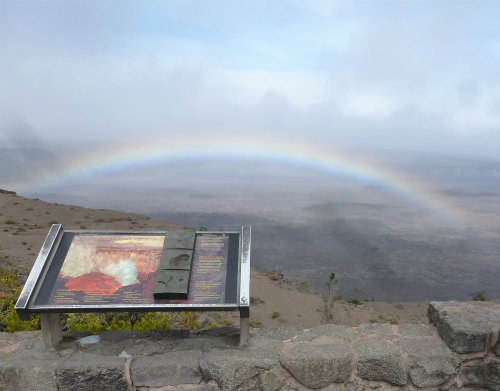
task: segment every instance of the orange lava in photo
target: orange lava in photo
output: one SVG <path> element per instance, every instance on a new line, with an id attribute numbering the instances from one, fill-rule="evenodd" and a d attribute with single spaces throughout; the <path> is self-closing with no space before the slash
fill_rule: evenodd
<path id="1" fill-rule="evenodd" d="M 89 273 L 78 277 L 70 278 L 65 284 L 66 288 L 71 291 L 82 291 L 87 294 L 93 294 L 105 296 L 110 296 L 123 286 L 114 278 L 115 277 L 98 273 Z"/>

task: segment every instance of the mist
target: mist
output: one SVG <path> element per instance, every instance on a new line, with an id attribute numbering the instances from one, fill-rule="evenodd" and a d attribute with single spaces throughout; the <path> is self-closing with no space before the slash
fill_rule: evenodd
<path id="1" fill-rule="evenodd" d="M 409 1 L 351 2 L 339 1 L 289 1 L 238 3 L 228 1 L 198 2 L 148 2 L 50 1 L 0 2 L 0 142 L 4 145 L 15 139 L 40 140 L 47 144 L 70 143 L 135 142 L 139 140 L 166 140 L 207 135 L 223 144 L 227 135 L 249 140 L 269 135 L 301 142 L 350 148 L 408 150 L 499 159 L 500 98 L 498 1 L 482 1 L 480 5 L 469 2 L 443 1 Z M 32 130 L 27 134 L 19 134 L 19 123 Z"/>
<path id="2" fill-rule="evenodd" d="M 500 244 L 500 26 L 498 1 L 415 0 L 351 1 L 302 0 L 237 2 L 225 0 L 206 1 L 15 1 L 0 0 L 0 188 L 14 190 L 23 196 L 96 208 L 107 208 L 140 213 L 198 229 L 203 226 L 220 231 L 253 225 L 252 263 L 263 269 L 279 268 L 293 281 L 308 281 L 312 290 L 325 291 L 323 276 L 335 271 L 339 279 L 339 295 L 390 300 L 468 299 L 480 291 L 490 296 L 500 296 L 498 281 Z"/>

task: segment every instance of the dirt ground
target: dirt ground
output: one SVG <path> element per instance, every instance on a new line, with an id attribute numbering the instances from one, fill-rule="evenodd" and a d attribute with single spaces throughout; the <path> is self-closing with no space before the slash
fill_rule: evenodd
<path id="1" fill-rule="evenodd" d="M 51 225 L 55 223 L 61 223 L 65 229 L 122 230 L 146 231 L 151 230 L 176 230 L 185 228 L 175 224 L 150 218 L 141 215 L 108 210 L 83 208 L 78 206 L 64 205 L 26 198 L 0 191 L 0 267 L 12 265 L 20 269 L 24 280 L 29 273 Z M 286 281 L 279 272 L 265 273 L 252 267 L 251 278 L 251 325 L 256 326 L 296 325 L 308 328 L 327 322 L 349 325 L 372 322 L 405 323 L 427 323 L 427 302 L 363 302 L 357 305 L 340 300 L 335 301 L 330 309 L 326 308 L 324 298 L 317 294 L 303 289 L 299 286 Z M 238 313 L 225 313 L 213 316 L 221 323 L 225 321 L 236 323 Z"/>

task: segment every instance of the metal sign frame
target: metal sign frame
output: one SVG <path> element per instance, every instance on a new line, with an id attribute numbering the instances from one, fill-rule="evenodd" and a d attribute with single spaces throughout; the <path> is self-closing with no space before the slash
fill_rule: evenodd
<path id="1" fill-rule="evenodd" d="M 148 304 L 105 304 L 101 305 L 89 304 L 43 305 L 35 304 L 36 299 L 65 232 L 69 233 L 91 235 L 123 235 L 164 236 L 170 231 L 122 231 L 64 230 L 61 224 L 53 224 L 48 234 L 15 306 L 17 312 L 21 319 L 29 319 L 32 313 L 41 313 L 42 328 L 51 328 L 53 332 L 45 331 L 51 335 L 43 340 L 46 344 L 53 347 L 59 338 L 53 335 L 60 335 L 60 330 L 55 330 L 57 322 L 52 315 L 64 313 L 83 312 L 103 312 L 122 311 L 126 312 L 199 311 L 240 311 L 240 344 L 245 346 L 248 342 L 248 327 L 250 299 L 250 262 L 251 240 L 251 227 L 243 226 L 241 232 L 233 231 L 196 231 L 196 234 L 239 234 L 237 285 L 236 303 L 200 304 L 187 303 L 175 304 L 158 303 Z"/>

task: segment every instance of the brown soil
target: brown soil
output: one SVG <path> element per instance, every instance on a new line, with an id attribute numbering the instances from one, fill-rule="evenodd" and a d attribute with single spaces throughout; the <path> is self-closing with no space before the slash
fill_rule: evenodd
<path id="1" fill-rule="evenodd" d="M 0 267 L 14 265 L 20 269 L 24 279 L 28 275 L 51 225 L 55 223 L 62 223 L 65 229 L 94 230 L 131 230 L 135 231 L 160 230 L 172 230 L 187 229 L 182 226 L 136 214 L 98 209 L 89 209 L 76 206 L 64 205 L 26 198 L 0 191 Z M 339 300 L 334 302 L 329 312 L 331 318 L 327 321 L 325 310 L 325 301 L 320 295 L 306 290 L 283 279 L 281 273 L 264 273 L 252 267 L 251 282 L 251 321 L 252 325 L 275 326 L 281 325 L 311 327 L 327 322 L 349 325 L 371 322 L 416 323 L 427 323 L 427 303 L 402 303 L 364 302 L 358 305 Z M 212 316 L 222 324 L 226 321 L 235 323 L 238 315 L 226 313 Z"/>

